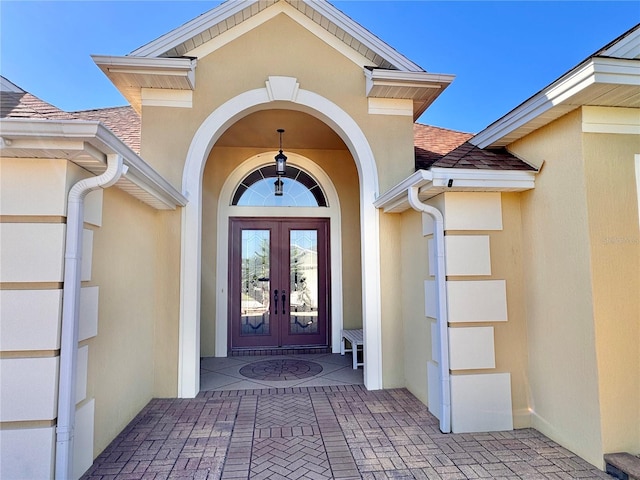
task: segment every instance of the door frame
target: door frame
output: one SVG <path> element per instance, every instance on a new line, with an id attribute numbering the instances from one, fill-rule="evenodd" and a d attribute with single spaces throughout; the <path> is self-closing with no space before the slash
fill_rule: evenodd
<path id="1" fill-rule="evenodd" d="M 263 349 L 327 347 L 331 339 L 331 301 L 330 294 L 331 282 L 330 259 L 330 219 L 326 217 L 229 217 L 229 233 L 230 239 L 242 234 L 243 230 L 266 230 L 270 231 L 269 252 L 269 275 L 273 281 L 274 276 L 279 283 L 269 285 L 269 299 L 275 288 L 281 288 L 285 280 L 289 300 L 293 294 L 290 284 L 290 268 L 289 261 L 290 243 L 289 232 L 296 230 L 317 230 L 318 276 L 318 325 L 322 327 L 311 337 L 299 334 L 300 339 L 311 340 L 322 343 L 290 343 L 284 339 L 297 335 L 285 333 L 289 327 L 291 312 L 291 303 L 285 309 L 290 313 L 283 318 L 275 313 L 270 305 L 269 309 L 270 323 L 270 334 L 266 336 L 271 340 L 276 340 L 278 345 L 233 345 L 235 340 L 241 341 L 240 331 L 234 330 L 234 307 L 228 306 L 228 349 L 232 351 L 247 349 Z M 242 294 L 238 287 L 241 265 L 233 263 L 242 259 L 239 254 L 242 248 L 239 243 L 229 243 L 228 265 L 235 267 L 229 270 L 228 286 L 229 298 Z M 259 340 L 263 336 L 251 336 L 248 341 Z M 279 242 L 273 251 L 274 241 Z M 282 257 L 286 257 L 286 264 Z M 279 309 L 275 303 L 275 310 Z"/>
<path id="2" fill-rule="evenodd" d="M 329 326 L 330 338 L 329 344 L 334 352 L 340 352 L 340 332 L 343 326 L 342 256 L 341 221 L 341 209 L 337 192 L 329 176 L 314 162 L 306 157 L 293 152 L 287 152 L 288 163 L 302 169 L 314 178 L 324 191 L 328 207 L 247 207 L 230 205 L 235 189 L 241 180 L 252 171 L 265 165 L 272 164 L 276 150 L 256 155 L 246 160 L 229 175 L 222 186 L 218 200 L 216 264 L 216 279 L 225 279 L 221 282 L 216 281 L 215 357 L 226 357 L 229 351 L 228 346 L 229 331 L 228 320 L 229 236 L 229 218 L 234 217 L 288 218 L 315 218 L 320 217 L 329 218 L 329 239 L 331 280 L 329 293 L 331 310 L 329 316 L 331 322 Z"/>

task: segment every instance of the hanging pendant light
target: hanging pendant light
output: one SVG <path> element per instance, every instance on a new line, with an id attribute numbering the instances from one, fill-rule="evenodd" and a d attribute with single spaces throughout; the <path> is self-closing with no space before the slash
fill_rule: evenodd
<path id="1" fill-rule="evenodd" d="M 282 143 L 282 135 L 285 130 L 283 129 L 278 129 L 277 131 L 280 137 L 280 146 L 279 153 L 275 156 L 276 168 L 276 173 L 279 177 L 286 175 L 286 163 L 287 157 L 283 154 Z"/>
<path id="2" fill-rule="evenodd" d="M 283 196 L 283 182 L 279 176 L 278 176 L 277 180 L 274 182 L 275 190 L 275 196 Z"/>

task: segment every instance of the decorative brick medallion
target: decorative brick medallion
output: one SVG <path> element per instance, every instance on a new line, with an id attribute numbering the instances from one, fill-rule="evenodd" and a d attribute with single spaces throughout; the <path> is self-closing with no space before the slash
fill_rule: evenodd
<path id="1" fill-rule="evenodd" d="M 312 377 L 322 372 L 322 366 L 317 363 L 303 360 L 293 359 L 274 359 L 270 360 L 260 361 L 251 363 L 241 368 L 239 373 L 245 377 L 257 380 L 278 381 L 297 380 Z"/>

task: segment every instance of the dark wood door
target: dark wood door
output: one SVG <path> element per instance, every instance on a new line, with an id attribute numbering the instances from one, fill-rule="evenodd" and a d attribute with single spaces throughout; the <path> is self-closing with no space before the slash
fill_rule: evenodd
<path id="1" fill-rule="evenodd" d="M 299 218 L 275 219 L 253 218 L 230 218 L 229 330 L 230 349 L 267 347 L 326 346 L 328 337 L 330 308 L 329 303 L 329 220 L 324 218 L 303 219 Z"/>

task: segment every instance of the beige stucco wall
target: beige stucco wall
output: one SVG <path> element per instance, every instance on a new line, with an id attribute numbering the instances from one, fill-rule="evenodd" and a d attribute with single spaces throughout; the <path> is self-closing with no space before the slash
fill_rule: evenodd
<path id="1" fill-rule="evenodd" d="M 595 335 L 587 201 L 580 112 L 576 110 L 508 147 L 513 153 L 538 166 L 544 162 L 543 170 L 537 175 L 535 189 L 521 194 L 523 253 L 525 277 L 525 306 L 527 313 L 527 334 L 529 359 L 528 378 L 532 426 L 594 464 L 602 465 L 602 433 L 600 419 L 599 379 Z"/>
<path id="2" fill-rule="evenodd" d="M 98 335 L 87 341 L 89 349 L 88 397 L 95 397 L 95 454 L 101 452 L 109 443 L 153 397 L 175 396 L 177 387 L 178 304 L 179 277 L 176 267 L 179 257 L 179 243 L 173 242 L 171 233 L 179 227 L 179 211 L 160 213 L 116 188 L 111 188 L 104 191 L 103 227 L 94 229 L 94 243 L 93 276 L 90 284 L 100 286 Z"/>
<path id="3" fill-rule="evenodd" d="M 185 158 L 194 135 L 204 120 L 215 110 L 229 100 L 248 91 L 265 87 L 265 81 L 272 75 L 296 77 L 301 88 L 318 94 L 339 106 L 359 125 L 371 147 L 377 164 L 379 182 L 378 191 L 384 191 L 413 172 L 413 120 L 408 116 L 370 115 L 365 94 L 365 79 L 362 65 L 358 65 L 283 13 L 275 17 L 198 60 L 192 108 L 143 107 L 141 155 L 175 186 L 180 188 Z M 354 179 L 354 160 L 347 154 L 342 166 L 317 160 L 335 182 L 341 198 L 342 212 L 343 241 L 343 276 L 345 296 L 344 324 L 348 327 L 360 326 L 362 321 L 359 217 L 354 213 L 358 203 L 351 203 L 357 194 Z M 201 324 L 202 355 L 213 355 L 215 297 L 211 295 L 215 287 L 215 243 L 217 224 L 211 223 L 216 213 L 216 197 L 220 185 L 240 159 L 249 158 L 251 153 L 248 149 L 227 163 L 219 163 L 220 170 L 209 174 L 211 159 L 203 183 L 203 244 Z M 259 108 L 278 109 L 297 108 L 293 103 L 274 102 Z M 301 154 L 316 161 L 314 155 L 300 150 Z M 386 233 L 384 224 L 380 229 L 383 237 Z M 345 176 L 344 164 L 350 169 Z M 394 319 L 383 317 L 383 323 Z M 340 152 L 340 160 L 346 152 Z M 348 192 L 348 200 L 342 198 Z"/>
<path id="4" fill-rule="evenodd" d="M 285 15 L 281 14 L 199 60 L 196 70 L 196 88 L 193 94 L 193 108 L 143 107 L 142 124 L 142 156 L 177 187 L 181 185 L 184 161 L 191 141 L 197 129 L 207 116 L 226 101 L 253 89 L 264 88 L 269 75 L 289 76 L 297 78 L 301 88 L 315 92 L 340 106 L 356 121 L 365 134 L 376 158 L 382 192 L 397 183 L 413 171 L 413 123 L 411 117 L 376 115 L 368 115 L 363 69 Z M 295 106 L 285 102 L 267 103 L 266 108 L 286 108 Z M 313 62 L 308 61 L 312 54 Z"/>
<path id="5" fill-rule="evenodd" d="M 345 150 L 288 150 L 288 153 L 297 153 L 315 162 L 331 179 L 339 198 L 341 215 L 342 249 L 343 264 L 342 269 L 343 314 L 345 328 L 362 328 L 362 321 L 359 193 L 357 172 L 351 155 Z M 222 186 L 233 170 L 246 160 L 264 151 L 264 149 L 253 148 L 214 147 L 206 164 L 203 180 L 202 280 L 201 327 L 201 356 L 212 356 L 215 352 L 216 290 L 218 208 Z M 260 217 L 260 209 L 256 208 L 255 215 Z M 223 279 L 225 285 L 228 279 Z M 227 225 L 220 226 L 226 229 Z"/>
<path id="6" fill-rule="evenodd" d="M 511 390 L 514 428 L 530 427 L 528 381 L 527 330 L 525 304 L 523 245 L 521 215 L 520 194 L 510 193 L 502 193 L 501 198 L 503 229 L 498 231 L 482 232 L 489 234 L 490 240 L 491 268 L 491 278 L 506 280 L 507 296 L 507 312 L 508 320 L 504 322 L 493 322 L 496 366 L 494 372 L 508 372 L 511 376 Z"/>
<path id="7" fill-rule="evenodd" d="M 595 327 L 595 345 L 597 357 L 602 448 L 605 453 L 624 451 L 640 453 L 640 353 L 640 232 L 638 223 L 637 196 L 635 177 L 634 155 L 640 153 L 640 135 L 602 134 L 583 134 L 586 193 Z"/>
<path id="8" fill-rule="evenodd" d="M 383 388 L 392 388 L 403 387 L 405 383 L 404 366 L 404 341 L 402 275 L 402 266 L 400 253 L 402 237 L 401 238 L 402 220 L 401 215 L 391 215 L 380 212 L 380 252 L 381 260 L 380 265 L 381 311 L 382 373 Z"/>
<path id="9" fill-rule="evenodd" d="M 400 247 L 402 271 L 400 281 L 401 295 L 403 342 L 402 346 L 404 370 L 404 381 L 406 388 L 424 403 L 428 404 L 427 373 L 427 362 L 432 358 L 431 320 L 425 316 L 424 280 L 429 278 L 429 270 L 427 240 L 422 233 L 422 215 L 414 210 L 410 210 L 402 214 Z"/>
<path id="10" fill-rule="evenodd" d="M 89 290 L 97 293 L 97 337 L 94 328 L 93 298 L 85 303 L 86 297 L 81 300 L 80 331 L 85 337 L 80 343 L 81 350 L 88 352 L 88 364 L 78 362 L 79 385 L 86 385 L 86 395 L 80 397 L 79 409 L 88 406 L 95 400 L 95 414 L 83 415 L 84 420 L 76 425 L 77 439 L 94 431 L 94 441 L 76 445 L 76 450 L 90 455 L 89 464 L 146 404 L 152 397 L 175 396 L 177 391 L 177 374 L 180 211 L 158 212 L 115 187 L 90 193 L 85 200 L 85 210 L 82 295 Z M 58 363 L 64 252 L 64 235 L 68 191 L 79 180 L 93 175 L 68 161 L 44 159 L 1 159 L 2 199 L 0 211 L 2 222 L 23 227 L 30 227 L 38 238 L 20 238 L 14 247 L 3 243 L 3 255 L 9 246 L 15 251 L 9 255 L 23 264 L 18 282 L 3 282 L 2 289 L 28 294 L 40 306 L 31 315 L 40 317 L 34 325 L 23 325 L 11 344 L 21 345 L 17 358 L 28 356 Z M 33 386 L 40 390 L 51 385 L 51 391 L 28 396 L 36 406 L 50 398 L 51 419 L 55 419 L 58 378 L 55 374 Z M 20 252 L 35 240 L 41 251 L 21 260 Z M 24 422 L 14 435 L 22 435 L 45 425 Z M 58 249 L 54 252 L 49 246 L 54 238 L 48 232 L 53 228 L 56 232 Z M 44 301 L 41 294 L 57 294 L 58 302 Z M 43 445 L 32 445 L 34 452 L 47 454 Z M 28 410 L 30 405 L 21 394 L 20 401 Z M 28 311 L 33 306 L 25 304 L 21 308 Z M 35 461 L 45 464 L 36 453 Z M 20 307 L 12 304 L 12 312 Z"/>

